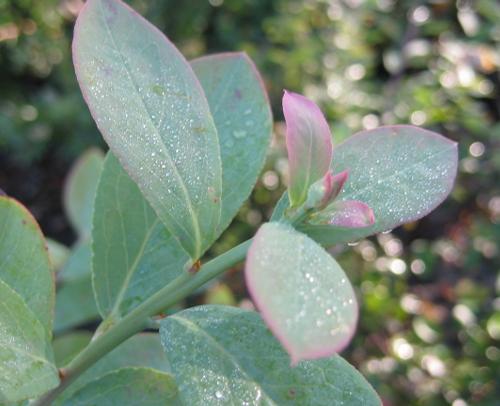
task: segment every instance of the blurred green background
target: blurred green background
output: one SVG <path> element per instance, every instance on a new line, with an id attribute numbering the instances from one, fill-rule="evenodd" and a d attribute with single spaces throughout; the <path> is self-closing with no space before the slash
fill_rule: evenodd
<path id="1" fill-rule="evenodd" d="M 395 123 L 410 123 L 431 129 L 459 142 L 460 168 L 456 186 L 449 199 L 423 220 L 363 241 L 352 247 L 335 247 L 334 252 L 356 287 L 362 310 L 358 334 L 344 354 L 370 380 L 387 405 L 500 405 L 500 247 L 500 153 L 500 3 L 494 0 L 430 0 L 426 1 L 388 0 L 210 0 L 158 1 L 134 0 L 128 2 L 167 34 L 188 58 L 219 51 L 245 50 L 258 65 L 267 86 L 276 122 L 275 135 L 265 169 L 252 196 L 230 228 L 212 250 L 212 255 L 222 252 L 255 232 L 260 223 L 266 220 L 286 185 L 286 156 L 284 148 L 281 97 L 284 88 L 303 93 L 317 101 L 328 116 L 336 143 L 360 129 Z M 79 92 L 71 62 L 70 46 L 74 21 L 82 0 L 0 0 L 0 188 L 29 207 L 48 236 L 70 247 L 76 237 L 65 217 L 61 201 L 65 175 L 76 158 L 91 145 L 106 149 Z M 250 306 L 242 280 L 241 267 L 235 269 L 187 302 L 191 305 L 204 302 Z"/>

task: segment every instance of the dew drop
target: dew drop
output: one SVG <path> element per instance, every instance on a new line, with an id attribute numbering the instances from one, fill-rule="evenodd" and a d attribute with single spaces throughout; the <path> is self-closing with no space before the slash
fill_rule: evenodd
<path id="1" fill-rule="evenodd" d="M 222 399 L 223 395 L 221 391 L 216 391 L 215 393 L 215 397 L 218 399 Z"/>
<path id="2" fill-rule="evenodd" d="M 247 132 L 243 130 L 237 130 L 233 132 L 233 136 L 238 139 L 244 138 L 246 136 Z"/>

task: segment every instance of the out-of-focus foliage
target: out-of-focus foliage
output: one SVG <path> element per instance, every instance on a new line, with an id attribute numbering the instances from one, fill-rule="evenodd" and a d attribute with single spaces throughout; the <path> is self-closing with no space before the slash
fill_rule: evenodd
<path id="1" fill-rule="evenodd" d="M 388 405 L 494 405 L 500 398 L 500 275 L 499 247 L 500 235 L 500 155 L 498 151 L 500 140 L 500 6 L 496 0 L 210 0 L 160 1 L 134 0 L 129 2 L 166 33 L 189 58 L 216 51 L 245 50 L 257 64 L 266 82 L 277 122 L 282 120 L 280 101 L 283 88 L 304 93 L 319 103 L 331 122 L 335 143 L 361 129 L 396 123 L 411 123 L 440 132 L 460 143 L 460 173 L 452 196 L 431 215 L 418 222 L 348 247 L 335 247 L 334 252 L 356 287 L 362 308 L 358 333 L 346 354 L 374 385 Z M 45 232 L 69 246 L 72 237 L 60 207 L 62 179 L 71 161 L 89 145 L 103 145 L 76 85 L 70 52 L 73 20 L 82 4 L 81 0 L 0 0 L 0 188 L 27 204 L 41 222 Z M 268 163 L 252 196 L 231 227 L 211 251 L 216 255 L 251 235 L 268 216 L 285 187 L 287 167 L 283 138 L 283 126 L 278 123 Z M 239 267 L 193 300 L 249 306 Z"/>

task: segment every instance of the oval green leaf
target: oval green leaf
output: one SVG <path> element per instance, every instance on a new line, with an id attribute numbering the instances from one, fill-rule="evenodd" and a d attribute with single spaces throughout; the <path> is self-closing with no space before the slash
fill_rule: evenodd
<path id="1" fill-rule="evenodd" d="M 66 178 L 63 193 L 63 205 L 67 216 L 72 226 L 81 238 L 86 238 L 90 235 L 93 206 L 97 184 L 102 168 L 104 158 L 104 154 L 99 149 L 93 148 L 85 152 L 76 162 L 71 169 L 69 174 Z"/>
<path id="2" fill-rule="evenodd" d="M 189 258 L 178 242 L 170 235 L 142 195 L 139 189 L 120 166 L 116 158 L 110 156 L 106 160 L 96 199 L 96 208 L 93 221 L 93 269 L 95 294 L 103 317 L 118 317 L 125 314 L 178 275 Z M 221 221 L 218 230 L 218 234 L 225 229 L 251 191 L 263 164 L 270 137 L 272 120 L 267 97 L 258 73 L 250 59 L 243 53 L 228 53 L 199 58 L 191 63 L 204 89 L 219 133 L 223 173 Z"/>
<path id="3" fill-rule="evenodd" d="M 211 305 L 191 308 L 164 319 L 161 326 L 161 338 L 179 388 L 179 396 L 184 405 L 220 405 L 225 404 L 268 405 L 290 404 L 303 406 L 314 405 L 363 405 L 368 406 L 381 404 L 375 392 L 365 379 L 350 365 L 338 355 L 325 359 L 300 362 L 296 367 L 290 368 L 289 357 L 267 328 L 257 313 L 230 307 Z"/>
<path id="4" fill-rule="evenodd" d="M 402 224 L 416 220 L 424 216 L 437 207 L 449 194 L 453 186 L 457 168 L 457 144 L 436 133 L 408 125 L 399 125 L 379 128 L 358 133 L 349 138 L 334 149 L 332 167 L 334 174 L 348 169 L 349 176 L 342 193 L 338 196 L 338 201 L 355 200 L 362 201 L 373 210 L 375 221 L 372 226 L 357 229 L 327 226 L 304 225 L 298 228 L 325 246 L 359 240 L 370 235 L 392 229 Z M 272 217 L 273 221 L 281 218 L 289 202 L 285 194 L 276 207 Z"/>
<path id="5" fill-rule="evenodd" d="M 28 307 L 46 329 L 49 338 L 52 333 L 55 290 L 53 272 L 50 266 L 46 243 L 39 227 L 35 219 L 23 206 L 13 199 L 0 195 L 0 278 L 22 297 Z"/>
<path id="6" fill-rule="evenodd" d="M 356 298 L 352 287 L 343 271 L 331 255 L 310 238 L 288 225 L 280 223 L 267 223 L 260 228 L 253 240 L 247 256 L 245 274 L 248 290 L 267 324 L 289 353 L 294 364 L 303 359 L 315 359 L 331 355 L 343 349 L 349 342 L 355 330 L 358 314 Z"/>
<path id="7" fill-rule="evenodd" d="M 190 62 L 204 89 L 215 123 L 218 132 L 222 164 L 222 197 L 221 218 L 218 230 L 218 235 L 227 227 L 243 203 L 247 199 L 255 184 L 265 161 L 266 153 L 271 138 L 272 128 L 272 116 L 266 91 L 261 78 L 254 64 L 245 53 L 225 53 L 201 57 Z"/>
<path id="8" fill-rule="evenodd" d="M 56 386 L 59 381 L 57 369 L 52 362 L 53 356 L 46 330 L 24 301 L 22 297 L 0 279 L 0 403 L 15 402 L 38 396 Z"/>
<path id="9" fill-rule="evenodd" d="M 89 0 L 80 12 L 75 28 L 73 51 L 75 68 L 82 92 L 96 123 L 111 149 L 137 184 L 162 221 L 194 260 L 198 259 L 213 241 L 219 223 L 221 191 L 221 163 L 217 133 L 206 98 L 199 82 L 186 60 L 162 33 L 119 0 Z"/>
<path id="10" fill-rule="evenodd" d="M 124 368 L 107 374 L 91 382 L 74 394 L 70 399 L 62 404 L 66 406 L 92 406 L 96 405 L 103 406 L 134 406 L 138 405 L 145 406 L 163 406 L 180 404 L 176 401 L 177 395 L 177 389 L 174 379 L 170 374 L 149 368 Z"/>
<path id="11" fill-rule="evenodd" d="M 105 160 L 104 166 L 96 197 L 93 224 L 92 244 L 93 250 L 93 284 L 99 311 L 103 318 L 119 318 L 130 311 L 181 273 L 189 257 L 174 237 L 170 234 L 146 200 L 137 186 L 130 178 L 113 155 L 109 153 Z"/>

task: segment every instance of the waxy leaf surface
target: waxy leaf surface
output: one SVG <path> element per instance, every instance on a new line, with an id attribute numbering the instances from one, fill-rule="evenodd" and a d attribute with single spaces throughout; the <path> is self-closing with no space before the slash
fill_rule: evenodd
<path id="1" fill-rule="evenodd" d="M 0 278 L 22 297 L 28 307 L 41 323 L 50 338 L 52 330 L 55 290 L 53 272 L 50 265 L 47 249 L 44 238 L 36 221 L 32 216 L 23 206 L 13 199 L 0 195 Z"/>
<path id="2" fill-rule="evenodd" d="M 375 221 L 372 226 L 358 229 L 327 226 L 303 225 L 300 229 L 325 246 L 341 243 L 355 241 L 373 234 L 392 229 L 400 225 L 423 217 L 439 205 L 451 191 L 457 171 L 457 144 L 438 134 L 412 126 L 400 125 L 359 132 L 334 148 L 332 167 L 335 173 L 349 169 L 349 177 L 338 200 L 358 200 L 365 203 L 373 210 Z M 288 204 L 288 199 L 285 194 L 276 207 L 272 217 L 273 221 L 281 218 Z"/>
<path id="3" fill-rule="evenodd" d="M 70 385 L 54 404 L 57 406 L 71 398 L 73 394 L 84 387 L 89 383 L 111 372 L 128 367 L 145 367 L 154 369 L 165 372 L 169 372 L 170 368 L 166 356 L 163 351 L 159 335 L 155 333 L 144 333 L 132 337 L 121 344 L 104 356 L 90 368 L 86 371 L 74 382 Z"/>
<path id="4" fill-rule="evenodd" d="M 0 279 L 0 404 L 20 401 L 40 395 L 57 385 L 59 381 L 57 369 L 52 362 L 53 355 L 46 329 L 24 302 L 22 297 Z"/>
<path id="5" fill-rule="evenodd" d="M 354 332 L 357 320 L 358 310 L 354 291 L 343 271 L 331 255 L 310 238 L 285 224 L 279 223 L 267 223 L 262 226 L 255 236 L 248 252 L 245 273 L 246 283 L 252 298 L 261 312 L 264 320 L 289 353 L 294 364 L 303 359 L 313 359 L 328 356 L 343 349 L 348 343 Z"/>
<path id="6" fill-rule="evenodd" d="M 225 229 L 236 214 L 243 202 L 247 199 L 255 184 L 258 176 L 263 166 L 271 136 L 272 126 L 272 117 L 266 92 L 259 74 L 251 60 L 243 53 L 223 53 L 204 57 L 193 60 L 191 64 L 205 91 L 218 133 L 222 164 L 222 208 L 218 234 Z"/>
<path id="7" fill-rule="evenodd" d="M 81 238 L 86 238 L 90 235 L 93 206 L 97 184 L 101 171 L 104 158 L 104 154 L 100 150 L 93 148 L 84 153 L 77 161 L 72 168 L 65 182 L 63 194 L 63 203 L 66 214 L 71 224 L 78 233 Z"/>
<path id="8" fill-rule="evenodd" d="M 162 33 L 119 0 L 89 0 L 80 12 L 75 28 L 73 47 L 74 64 L 82 92 L 94 119 L 111 149 L 140 189 L 162 221 L 194 260 L 198 259 L 212 242 L 219 224 L 222 174 L 217 133 L 207 101 L 200 84 L 187 61 Z"/>
<path id="9" fill-rule="evenodd" d="M 187 405 L 298 405 L 302 406 L 325 405 L 362 405 L 366 406 L 381 405 L 377 395 L 364 378 L 350 365 L 339 356 L 333 356 L 327 359 L 300 362 L 296 367 L 290 367 L 289 357 L 256 313 L 232 307 L 209 305 L 189 309 L 164 319 L 160 330 L 161 338 L 179 389 L 180 400 Z"/>
<path id="10" fill-rule="evenodd" d="M 330 130 L 325 118 L 319 108 L 315 103 L 301 95 L 285 91 L 282 102 L 286 125 L 286 141 L 289 164 L 289 197 L 293 207 L 300 205 L 306 200 L 309 187 L 324 176 L 328 170 L 332 156 L 332 143 Z"/>
<path id="11" fill-rule="evenodd" d="M 104 319 L 109 316 L 118 318 L 128 312 L 180 274 L 189 257 L 177 241 L 169 232 L 146 200 L 137 186 L 130 178 L 113 155 L 109 153 L 106 158 L 96 198 L 92 239 L 93 254 L 93 285 L 100 313 Z"/>
<path id="12" fill-rule="evenodd" d="M 96 199 L 96 208 L 93 221 L 93 263 L 94 287 L 102 316 L 119 316 L 125 314 L 178 275 L 189 258 L 180 245 L 165 228 L 128 174 L 123 170 L 115 157 L 109 156 L 106 160 Z M 215 55 L 196 59 L 191 63 L 204 89 L 219 133 L 223 173 L 222 211 L 218 234 L 226 228 L 251 190 L 263 164 L 271 132 L 271 116 L 266 95 L 254 66 L 244 53 Z"/>
<path id="13" fill-rule="evenodd" d="M 63 403 L 64 406 L 91 406 L 95 405 L 104 406 L 135 406 L 139 405 L 144 406 L 162 406 L 179 404 L 176 399 L 177 395 L 177 390 L 174 379 L 170 374 L 149 368 L 123 368 L 118 370 L 111 372 L 89 383 L 73 395 L 71 399 Z"/>

